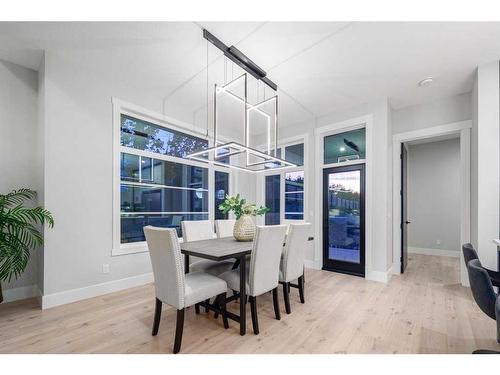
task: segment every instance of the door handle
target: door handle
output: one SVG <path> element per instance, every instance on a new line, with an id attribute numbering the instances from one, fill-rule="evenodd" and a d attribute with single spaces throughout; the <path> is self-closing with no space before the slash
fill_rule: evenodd
<path id="1" fill-rule="evenodd" d="M 410 224 L 412 222 L 408 221 L 405 221 L 405 224 Z"/>

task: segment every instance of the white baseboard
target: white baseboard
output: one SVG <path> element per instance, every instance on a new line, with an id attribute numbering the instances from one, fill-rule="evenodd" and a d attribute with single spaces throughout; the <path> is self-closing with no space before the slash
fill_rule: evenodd
<path id="1" fill-rule="evenodd" d="M 433 249 L 429 248 L 409 247 L 408 248 L 408 252 L 410 253 L 426 255 L 442 256 L 451 257 L 460 257 L 460 252 L 455 250 Z"/>
<path id="2" fill-rule="evenodd" d="M 392 266 L 390 269 L 386 271 L 368 270 L 366 271 L 365 275 L 365 279 L 384 283 L 388 283 L 392 276 Z"/>
<path id="3" fill-rule="evenodd" d="M 42 309 L 47 309 L 53 307 L 78 301 L 118 291 L 142 285 L 153 282 L 154 278 L 152 273 L 149 273 L 127 278 L 89 286 L 42 296 Z"/>
<path id="4" fill-rule="evenodd" d="M 37 287 L 37 297 L 38 303 L 41 308 L 42 305 L 42 299 L 43 293 L 38 284 Z"/>
<path id="5" fill-rule="evenodd" d="M 39 292 L 38 285 L 32 285 L 20 287 L 3 290 L 4 303 L 9 302 L 30 298 L 37 297 Z"/>

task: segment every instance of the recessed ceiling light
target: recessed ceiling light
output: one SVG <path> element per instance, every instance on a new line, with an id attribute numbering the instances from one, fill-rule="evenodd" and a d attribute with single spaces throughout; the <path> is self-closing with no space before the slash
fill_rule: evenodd
<path id="1" fill-rule="evenodd" d="M 433 78 L 432 77 L 428 77 L 424 79 L 419 82 L 418 81 L 418 86 L 423 86 L 431 84 L 433 82 Z"/>

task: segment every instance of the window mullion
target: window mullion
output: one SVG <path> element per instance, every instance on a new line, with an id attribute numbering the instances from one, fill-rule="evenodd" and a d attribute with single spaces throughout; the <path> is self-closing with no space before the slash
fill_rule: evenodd
<path id="1" fill-rule="evenodd" d="M 215 195 L 214 197 L 215 191 L 215 172 L 213 167 L 209 167 L 208 186 L 208 204 L 209 220 L 214 220 L 215 216 Z"/>

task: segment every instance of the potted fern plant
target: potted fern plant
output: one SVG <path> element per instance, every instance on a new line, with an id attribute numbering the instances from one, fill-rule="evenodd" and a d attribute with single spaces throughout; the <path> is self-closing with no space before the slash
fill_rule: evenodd
<path id="1" fill-rule="evenodd" d="M 0 303 L 3 302 L 3 297 L 1 283 L 6 281 L 10 281 L 13 277 L 17 279 L 24 271 L 27 266 L 31 255 L 31 251 L 43 244 L 43 237 L 41 232 L 41 228 L 46 222 L 49 227 L 53 227 L 54 221 L 50 212 L 39 206 L 33 208 L 24 206 L 26 201 L 36 201 L 36 192 L 30 189 L 19 189 L 11 192 L 5 195 L 0 194 Z"/>
<path id="2" fill-rule="evenodd" d="M 234 212 L 237 220 L 234 227 L 233 235 L 237 241 L 252 241 L 255 233 L 255 225 L 252 216 L 258 216 L 263 215 L 270 210 L 264 206 L 258 207 L 254 204 L 247 203 L 245 199 L 241 198 L 239 194 L 233 197 L 226 195 L 225 201 L 219 205 L 219 208 L 223 213 Z"/>

